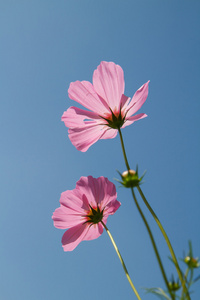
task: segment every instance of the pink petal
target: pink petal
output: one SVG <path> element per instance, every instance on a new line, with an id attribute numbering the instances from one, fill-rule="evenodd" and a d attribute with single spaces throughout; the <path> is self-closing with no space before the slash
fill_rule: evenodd
<path id="1" fill-rule="evenodd" d="M 117 198 L 116 188 L 115 185 L 106 178 L 102 176 L 96 179 L 91 176 L 87 176 L 89 177 L 81 177 L 81 178 L 77 183 L 76 187 L 79 191 L 85 195 L 88 200 L 88 202 L 94 209 L 98 205 L 100 209 L 105 209 L 107 205 L 109 209 L 108 211 L 112 212 L 110 213 L 113 214 L 116 209 L 118 209 L 121 204 L 116 200 Z"/>
<path id="2" fill-rule="evenodd" d="M 101 223 L 97 223 L 99 224 L 94 224 L 91 226 L 88 224 L 80 224 L 69 229 L 65 232 L 62 238 L 62 242 L 64 250 L 65 251 L 70 251 L 74 250 L 81 241 L 88 240 L 92 240 L 98 238 L 103 232 L 103 227 Z"/>
<path id="3" fill-rule="evenodd" d="M 61 206 L 54 211 L 52 218 L 54 222 L 54 225 L 56 228 L 65 229 L 75 226 L 81 223 L 85 222 L 85 220 L 80 213 L 76 213 L 72 210 L 68 208 Z"/>
<path id="4" fill-rule="evenodd" d="M 85 151 L 95 142 L 99 139 L 109 139 L 114 138 L 117 134 L 117 130 L 111 128 L 104 124 L 106 122 L 94 112 L 86 111 L 75 107 L 71 107 L 63 113 L 61 120 L 64 121 L 65 125 L 70 128 L 70 135 L 69 137 L 72 143 L 78 150 L 82 149 L 81 151 Z M 77 141 L 81 145 L 77 146 Z M 84 131 L 85 135 L 82 135 Z M 91 136 L 93 132 L 94 136 Z M 86 148 L 86 150 L 83 149 Z"/>
<path id="5" fill-rule="evenodd" d="M 88 205 L 84 201 L 82 198 L 82 193 L 75 189 L 76 190 L 70 190 L 66 191 L 61 194 L 60 201 L 61 205 L 62 205 L 73 210 L 76 213 L 83 214 L 85 210 L 88 210 Z"/>
<path id="6" fill-rule="evenodd" d="M 101 137 L 100 139 L 110 139 L 115 138 L 118 132 L 118 130 L 114 129 L 112 129 L 108 127 L 108 130 L 104 132 L 104 133 Z"/>
<path id="7" fill-rule="evenodd" d="M 74 100 L 90 110 L 94 111 L 100 115 L 104 113 L 105 111 L 109 111 L 107 104 L 103 101 L 100 98 L 95 91 L 93 86 L 90 82 L 86 81 L 77 81 L 71 83 L 69 88 L 68 91 L 69 97 L 73 100 Z"/>
<path id="8" fill-rule="evenodd" d="M 116 211 L 121 205 L 121 203 L 115 199 L 111 201 L 106 205 L 106 206 L 104 210 L 104 215 L 106 216 L 114 214 Z"/>
<path id="9" fill-rule="evenodd" d="M 94 224 L 91 226 L 90 227 L 84 238 L 84 240 L 92 240 L 98 238 L 103 232 L 103 225 L 100 223 L 96 224 Z"/>
<path id="10" fill-rule="evenodd" d="M 88 201 L 89 204 L 94 208 L 96 208 L 99 203 L 104 199 L 105 193 L 105 187 L 103 184 L 103 180 L 102 182 L 101 177 L 96 179 L 91 176 L 87 176 L 89 177 L 81 177 L 79 181 L 77 182 L 76 187 L 79 191 L 87 197 Z"/>
<path id="11" fill-rule="evenodd" d="M 120 104 L 120 107 L 123 111 L 124 106 L 125 108 L 129 102 L 131 98 L 126 96 L 123 94 L 122 93 Z"/>
<path id="12" fill-rule="evenodd" d="M 68 132 L 69 134 L 69 138 L 74 146 L 75 146 L 77 150 L 84 152 L 88 150 L 89 147 L 97 141 L 98 141 L 108 128 L 101 125 L 99 125 L 94 121 L 95 122 L 91 122 L 93 121 L 89 122 L 82 127 L 76 128 L 69 128 Z"/>
<path id="13" fill-rule="evenodd" d="M 127 119 L 139 110 L 146 100 L 148 95 L 148 87 L 149 81 L 146 83 L 137 90 L 132 99 L 128 105 L 126 109 L 128 112 L 126 116 Z"/>
<path id="14" fill-rule="evenodd" d="M 122 128 L 126 128 L 125 127 L 130 125 L 136 121 L 137 121 L 146 117 L 147 117 L 147 115 L 143 113 L 130 117 L 127 119 L 122 127 Z"/>
<path id="15" fill-rule="evenodd" d="M 109 203 L 113 201 L 117 201 L 117 196 L 116 189 L 115 185 L 106 178 L 104 177 L 100 177 L 103 186 L 105 191 L 105 195 L 101 203 L 101 207 L 102 209 L 106 207 Z"/>
<path id="16" fill-rule="evenodd" d="M 88 225 L 86 224 L 80 224 L 78 225 L 73 227 L 67 230 L 64 234 L 62 238 L 62 243 L 64 251 L 71 251 L 75 249 L 80 242 L 84 240 L 84 238 L 86 235 L 89 229 L 90 229 Z"/>
<path id="17" fill-rule="evenodd" d="M 99 117 L 96 113 L 88 111 L 79 108 L 73 107 L 69 107 L 68 110 L 63 113 L 61 120 L 64 121 L 66 127 L 74 128 L 77 127 L 83 126 L 88 123 L 86 122 L 88 121 L 84 122 L 84 120 L 94 120 L 92 119 L 100 120 L 100 122 L 102 122 L 102 118 Z"/>
<path id="18" fill-rule="evenodd" d="M 104 61 L 100 63 L 100 64 L 94 72 L 93 77 L 93 84 L 94 88 L 98 95 L 100 95 L 108 104 L 110 108 L 114 111 L 116 110 L 119 111 L 121 97 L 124 92 L 124 74 L 122 68 L 118 65 L 112 62 L 106 62 Z"/>

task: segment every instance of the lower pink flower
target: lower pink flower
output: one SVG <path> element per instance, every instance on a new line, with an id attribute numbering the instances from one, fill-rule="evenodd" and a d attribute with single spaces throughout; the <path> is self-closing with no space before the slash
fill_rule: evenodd
<path id="1" fill-rule="evenodd" d="M 62 243 L 64 251 L 73 251 L 82 240 L 90 240 L 98 238 L 103 232 L 103 226 L 101 222 L 106 224 L 108 216 L 114 214 L 121 204 L 117 199 L 117 195 L 115 185 L 106 178 L 104 177 L 94 178 L 91 176 L 86 177 L 81 177 L 77 183 L 75 189 L 66 191 L 61 194 L 60 203 L 60 207 L 55 210 L 52 217 L 55 228 L 68 229 L 64 234 L 62 238 Z"/>

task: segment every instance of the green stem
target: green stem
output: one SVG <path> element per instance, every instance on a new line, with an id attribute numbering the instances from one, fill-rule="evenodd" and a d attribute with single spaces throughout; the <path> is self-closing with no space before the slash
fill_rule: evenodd
<path id="1" fill-rule="evenodd" d="M 167 235 L 162 225 L 157 216 L 149 204 L 144 195 L 140 187 L 138 185 L 137 188 L 145 204 L 149 210 L 155 220 L 163 235 L 168 247 L 172 257 L 174 263 L 180 280 L 182 285 L 183 289 L 187 296 L 187 299 L 190 299 L 189 292 L 188 294 L 187 288 L 185 284 L 185 282 L 183 278 L 183 275 L 181 271 L 175 254 L 171 244 Z"/>
<path id="2" fill-rule="evenodd" d="M 184 275 L 184 282 L 186 283 L 187 282 L 187 278 L 189 273 L 189 269 L 190 271 L 189 266 L 186 270 L 186 271 Z M 181 297 L 181 299 L 184 299 L 184 290 L 182 290 Z"/>
<path id="3" fill-rule="evenodd" d="M 192 284 L 193 282 L 193 273 L 194 271 L 192 267 L 190 270 L 190 278 L 188 284 L 189 288 Z"/>
<path id="4" fill-rule="evenodd" d="M 164 268 L 158 251 L 153 235 L 146 219 L 140 207 L 135 195 L 133 188 L 131 188 L 132 194 L 137 208 L 143 221 L 145 225 L 151 240 L 154 251 L 155 251 L 156 257 L 158 261 L 161 272 L 167 288 L 170 295 L 171 295 L 172 299 L 175 299 L 173 294 L 171 290 L 170 289 L 169 285 Z"/>
<path id="5" fill-rule="evenodd" d="M 106 230 L 114 247 L 115 250 L 119 258 L 125 272 L 127 278 L 136 296 L 138 300 L 142 300 L 141 299 L 133 283 L 134 282 L 132 282 L 126 267 L 122 257 L 114 240 L 110 232 L 107 227 L 103 222 L 102 220 L 101 222 L 102 224 Z"/>
<path id="6" fill-rule="evenodd" d="M 180 279 L 183 289 L 187 296 L 187 299 L 190 300 L 190 297 L 186 286 L 184 281 L 182 273 L 180 269 L 179 265 L 172 247 L 168 237 L 163 228 L 159 220 L 150 206 L 141 190 L 139 186 L 137 187 L 140 194 L 147 207 L 153 216 L 159 227 L 165 239 L 169 249 L 172 256 L 172 258 L 176 267 L 178 275 Z M 129 164 L 128 161 L 125 150 L 122 134 L 120 128 L 118 128 L 118 132 L 119 132 L 122 149 L 125 162 L 127 169 L 130 170 Z"/>
<path id="7" fill-rule="evenodd" d="M 130 168 L 127 158 L 124 145 L 122 134 L 120 128 L 118 128 L 118 130 L 120 137 L 121 144 L 124 158 L 126 166 L 128 171 L 130 170 Z"/>
<path id="8" fill-rule="evenodd" d="M 139 205 L 134 192 L 133 188 L 131 188 L 132 193 L 135 203 L 140 214 L 142 218 L 148 232 L 154 249 L 159 265 L 160 266 L 161 272 L 167 288 L 171 296 L 172 296 L 171 290 L 170 290 L 168 282 L 164 269 L 159 253 L 151 231 L 147 221 Z M 127 169 L 130 170 L 130 169 L 124 145 L 122 134 L 120 128 L 118 130 L 120 137 L 121 144 L 124 158 Z M 172 298 L 173 300 L 173 297 Z"/>

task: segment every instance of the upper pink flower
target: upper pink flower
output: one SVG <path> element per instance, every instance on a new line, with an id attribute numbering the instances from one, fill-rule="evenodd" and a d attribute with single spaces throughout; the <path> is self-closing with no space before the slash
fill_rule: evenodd
<path id="1" fill-rule="evenodd" d="M 103 226 L 101 221 L 106 224 L 108 216 L 114 214 L 121 204 L 117 199 L 116 189 L 114 184 L 104 177 L 94 178 L 90 176 L 88 177 L 81 177 L 77 183 L 75 189 L 66 191 L 61 194 L 60 202 L 61 206 L 55 210 L 52 217 L 55 227 L 63 229 L 69 228 L 64 234 L 62 238 L 62 243 L 64 251 L 72 251 L 82 240 L 90 240 L 98 238 L 103 232 Z"/>
<path id="2" fill-rule="evenodd" d="M 93 85 L 87 81 L 77 81 L 71 83 L 68 92 L 71 99 L 76 101 L 91 111 L 84 110 L 76 107 L 71 107 L 66 111 L 63 114 L 61 119 L 69 129 L 68 131 L 71 142 L 77 149 L 84 152 L 87 151 L 90 146 L 100 139 L 107 139 L 114 138 L 117 134 L 119 127 L 123 128 L 142 118 L 146 117 L 147 115 L 143 113 L 133 116 L 141 107 L 145 102 L 148 95 L 148 85 L 149 81 L 139 88 L 134 95 L 132 99 L 124 95 L 124 74 L 121 67 L 112 62 L 108 62 L 102 61 L 94 72 L 93 77 Z"/>

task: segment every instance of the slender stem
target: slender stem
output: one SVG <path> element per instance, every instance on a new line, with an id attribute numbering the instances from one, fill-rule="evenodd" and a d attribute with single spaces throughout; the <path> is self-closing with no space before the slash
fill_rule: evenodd
<path id="1" fill-rule="evenodd" d="M 142 300 L 141 299 L 133 283 L 134 282 L 132 282 L 127 269 L 124 262 L 122 257 L 114 240 L 110 232 L 107 227 L 103 222 L 102 220 L 101 222 L 102 224 L 106 230 L 110 238 L 116 252 L 119 258 L 125 272 L 127 278 L 138 300 Z"/>
<path id="2" fill-rule="evenodd" d="M 167 288 L 173 300 L 173 295 L 171 292 L 165 272 L 160 256 L 152 233 L 149 226 L 147 221 L 139 205 L 134 192 L 133 188 L 131 188 L 132 193 L 135 203 L 140 214 L 146 227 L 150 237 L 155 253 L 161 270 L 161 272 Z M 125 148 L 122 135 L 120 128 L 118 130 L 120 137 L 121 144 L 124 158 L 127 169 L 130 170 L 129 164 L 128 161 L 126 154 Z"/>
<path id="3" fill-rule="evenodd" d="M 189 266 L 186 270 L 186 271 L 184 275 L 184 282 L 186 283 L 187 282 L 187 278 L 189 273 L 189 269 L 190 271 Z M 183 288 L 181 295 L 181 299 L 184 299 L 184 290 Z M 191 285 L 189 284 L 188 284 L 189 286 Z"/>
<path id="4" fill-rule="evenodd" d="M 190 270 L 190 278 L 188 284 L 189 288 L 192 284 L 193 282 L 193 273 L 194 271 L 192 267 Z"/>
<path id="5" fill-rule="evenodd" d="M 149 204 L 146 199 L 139 186 L 137 187 L 140 194 L 147 207 L 151 213 L 160 229 L 165 239 L 171 254 L 179 276 L 183 289 L 187 296 L 187 299 L 190 300 L 190 297 L 186 286 L 184 281 L 183 276 L 181 271 L 177 260 L 171 244 L 168 237 L 163 228 L 159 220 Z M 129 164 L 128 161 L 125 150 L 125 148 L 122 135 L 120 128 L 118 128 L 118 132 L 119 132 L 122 149 L 125 162 L 127 169 L 130 170 Z"/>
<path id="6" fill-rule="evenodd" d="M 167 288 L 170 295 L 171 295 L 172 299 L 175 299 L 173 294 L 171 290 L 170 289 L 166 274 L 160 257 L 155 241 L 153 235 L 146 219 L 140 207 L 135 195 L 133 188 L 131 188 L 132 194 L 136 205 L 141 217 L 142 218 L 148 232 L 151 240 L 154 251 L 155 251 L 156 257 L 158 261 L 161 272 Z"/>
<path id="7" fill-rule="evenodd" d="M 190 299 L 189 292 L 188 294 L 187 288 L 185 284 L 185 282 L 183 278 L 183 275 L 181 271 L 175 254 L 169 239 L 162 225 L 157 216 L 149 204 L 144 195 L 140 187 L 138 185 L 137 188 L 145 204 L 149 210 L 155 220 L 163 235 L 169 249 L 174 263 L 180 280 L 182 285 L 183 289 L 187 296 L 187 299 Z"/>
<path id="8" fill-rule="evenodd" d="M 120 128 L 118 128 L 118 130 L 120 137 L 121 144 L 124 158 L 126 166 L 128 171 L 130 170 L 130 168 L 127 158 L 126 154 L 123 140 L 122 135 Z"/>

